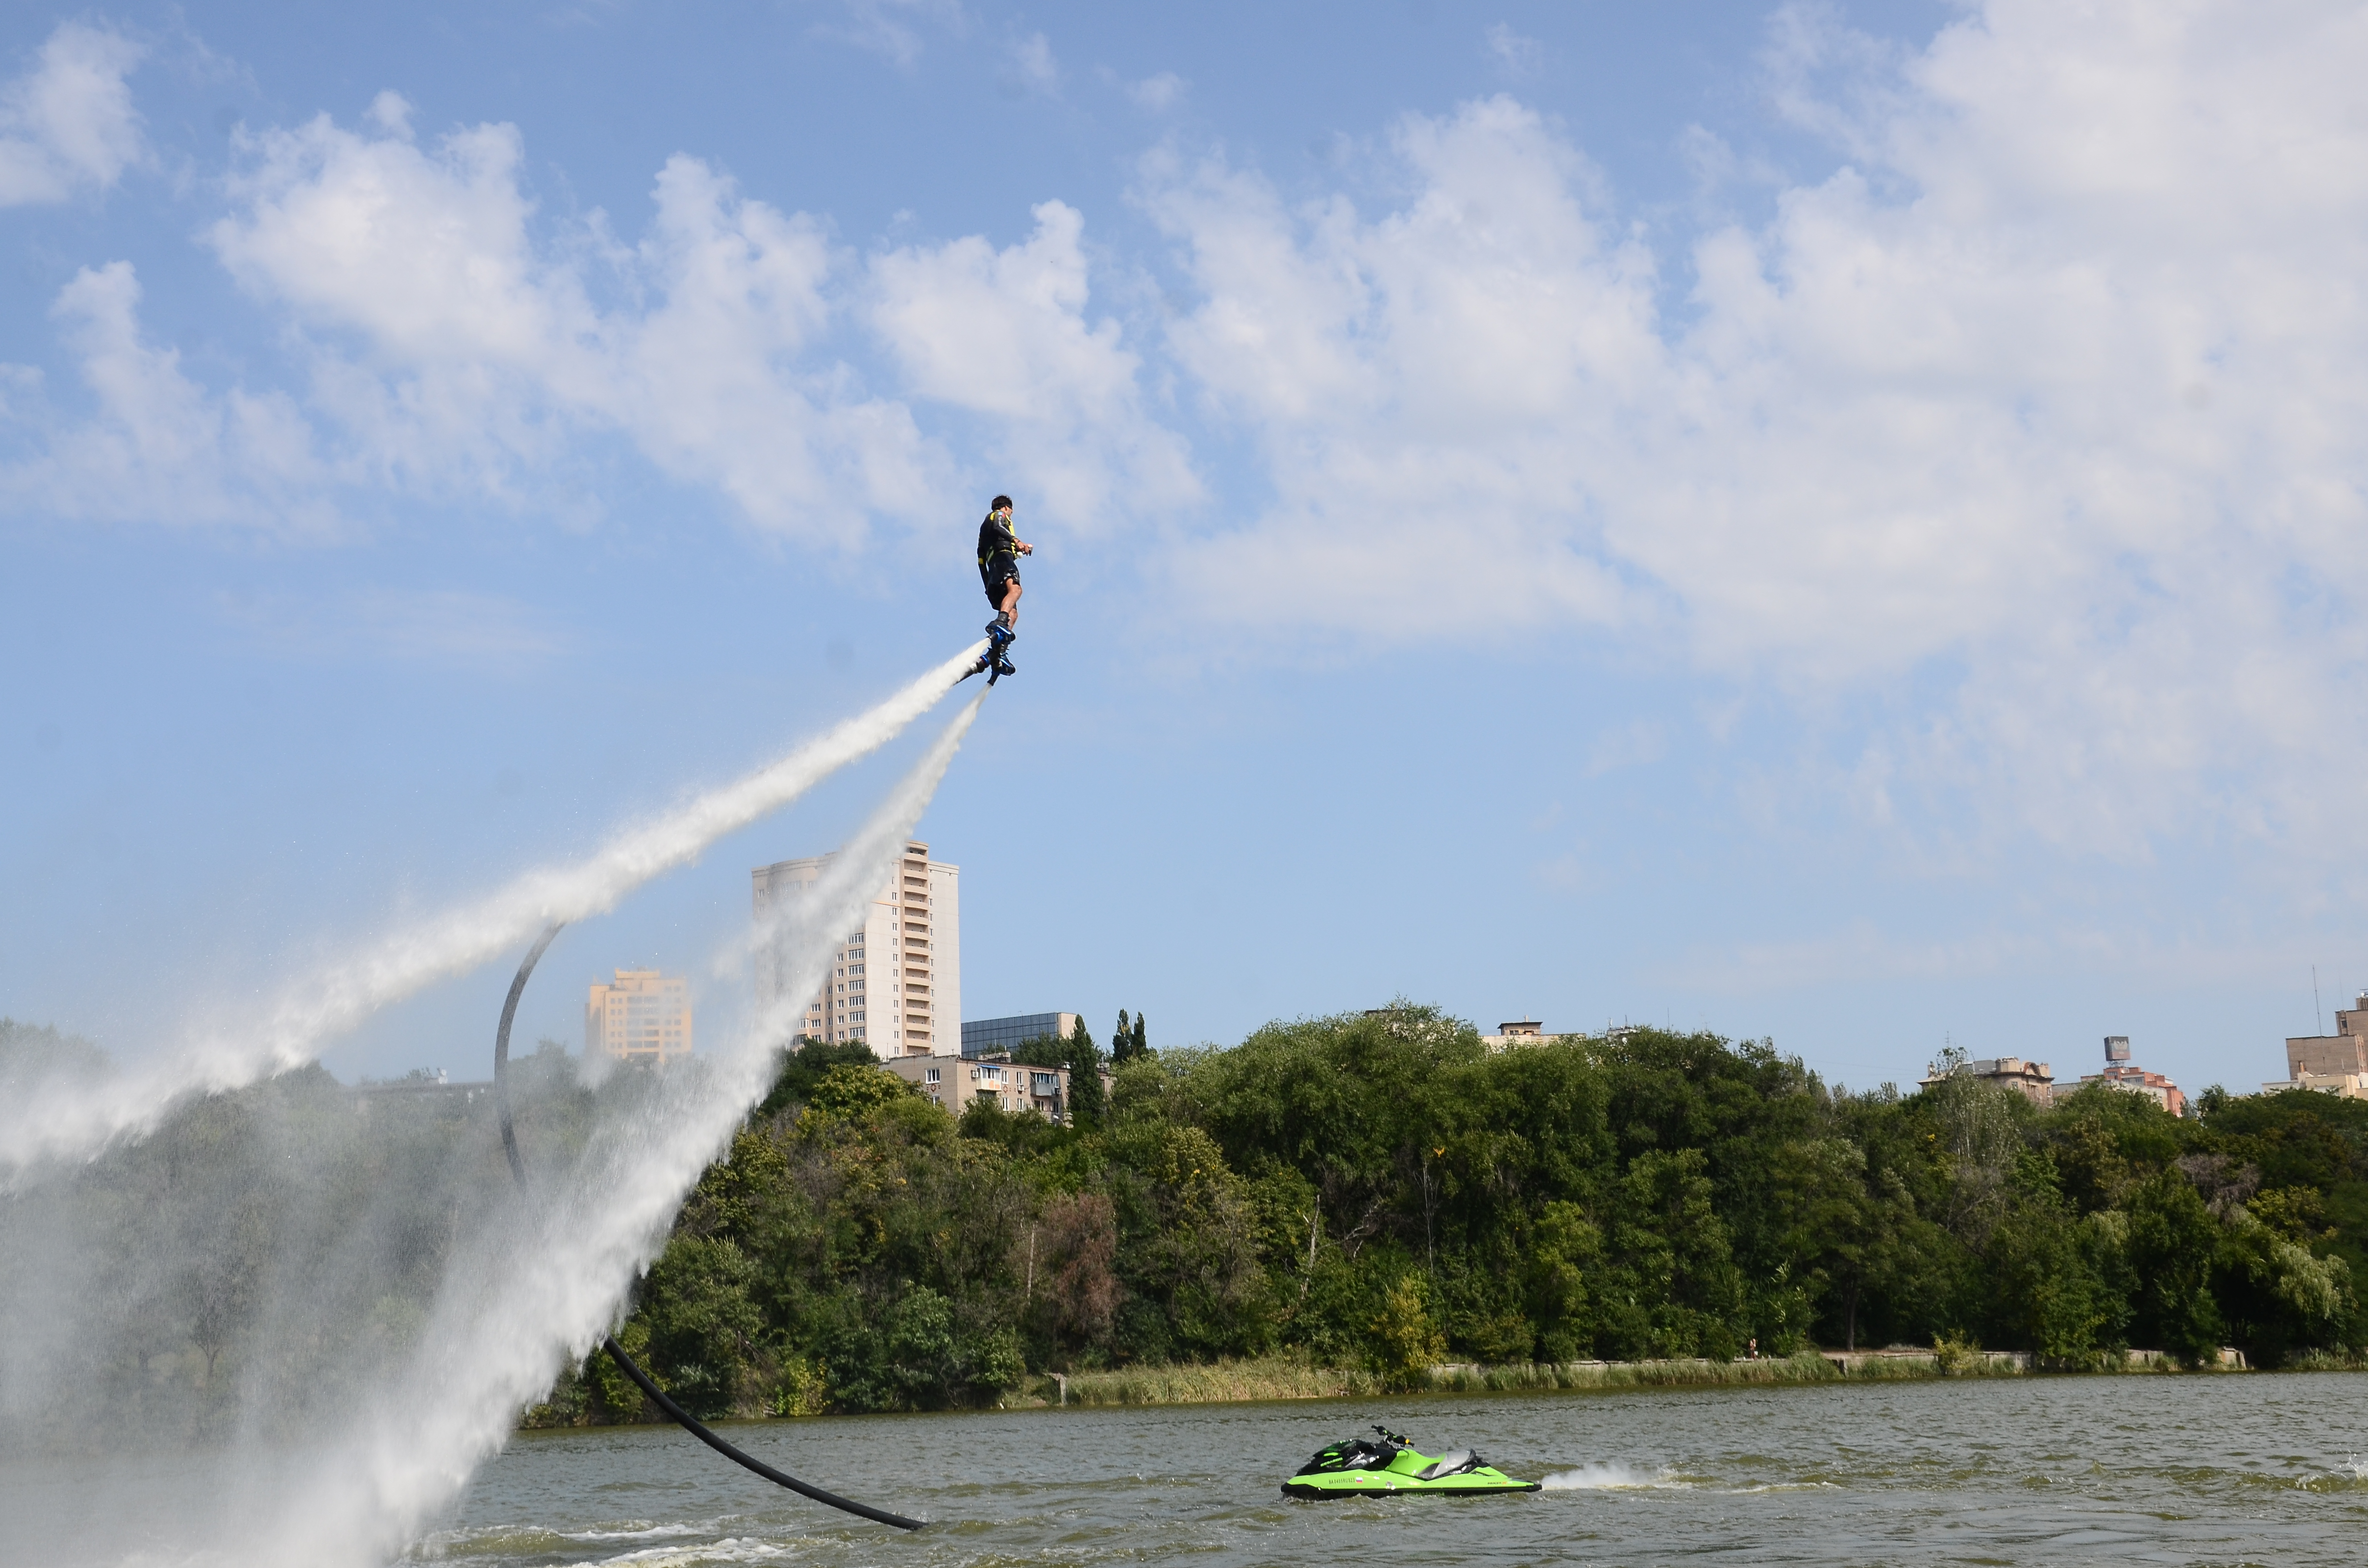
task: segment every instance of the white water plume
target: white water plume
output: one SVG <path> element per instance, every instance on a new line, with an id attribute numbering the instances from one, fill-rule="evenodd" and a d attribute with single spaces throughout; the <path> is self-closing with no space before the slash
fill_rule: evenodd
<path id="1" fill-rule="evenodd" d="M 361 950 L 324 962 L 286 987 L 258 1022 L 233 1032 L 218 1025 L 188 1046 L 153 1063 L 104 1079 L 45 1077 L 17 1087 L 0 1108 L 0 1191 L 23 1169 L 40 1162 L 85 1159 L 123 1134 L 146 1131 L 185 1096 L 238 1087 L 312 1062 L 323 1042 L 358 1025 L 376 1010 L 517 949 L 553 921 L 571 922 L 609 911 L 633 888 L 692 860 L 717 840 L 793 801 L 833 772 L 887 744 L 954 687 L 985 645 L 983 640 L 861 714 L 849 718 L 780 759 L 616 835 L 581 861 L 533 869 L 476 901 L 411 922 Z"/>
<path id="2" fill-rule="evenodd" d="M 726 1049 L 698 1061 L 696 1072 L 668 1074 L 636 1124 L 600 1129 L 564 1187 L 547 1181 L 455 1258 L 408 1366 L 366 1403 L 349 1435 L 327 1445 L 302 1483 L 278 1489 L 277 1516 L 252 1534 L 239 1559 L 267 1568 L 341 1568 L 382 1561 L 414 1539 L 455 1500 L 477 1467 L 504 1444 L 520 1410 L 544 1394 L 560 1370 L 595 1346 L 615 1319 L 637 1274 L 661 1251 L 679 1204 L 772 1079 L 775 1043 L 791 1033 L 807 996 L 823 983 L 838 940 L 885 881 L 985 699 L 984 690 L 957 717 L 860 832 L 830 861 L 809 895 L 794 902 L 798 923 L 780 934 L 786 982 L 778 998 Z"/>
<path id="3" fill-rule="evenodd" d="M 1667 1466 L 1649 1472 L 1617 1460 L 1592 1462 L 1545 1476 L 1540 1483 L 1542 1490 L 1603 1490 L 1657 1487 L 1678 1484 L 1677 1471 Z"/>

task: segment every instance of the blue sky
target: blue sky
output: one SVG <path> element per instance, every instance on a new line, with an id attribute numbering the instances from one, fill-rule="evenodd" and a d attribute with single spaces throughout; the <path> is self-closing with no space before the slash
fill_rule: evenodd
<path id="1" fill-rule="evenodd" d="M 2368 29 L 2333 7 L 2127 5 L 1030 6 L 818 0 L 762 6 L 15 7 L 0 32 L 0 1013 L 78 1028 L 130 1058 L 227 1024 L 290 973 L 769 757 L 961 647 L 985 618 L 969 542 L 986 497 L 1009 491 L 1035 556 L 1016 658 L 921 830 L 964 874 L 964 1011 L 1144 1010 L 1156 1044 L 1233 1040 L 1265 1020 L 1416 998 L 1479 1020 L 1651 1021 L 1767 1037 L 1851 1085 L 1914 1078 L 1944 1040 L 2090 1072 L 2106 1032 L 2192 1085 L 2276 1076 L 2280 1040 L 2368 983 L 2360 863 L 2362 528 Z M 525 1027 L 579 1042 L 582 984 L 629 962 L 699 975 L 704 1030 L 746 1006 L 712 960 L 746 918 L 749 866 L 830 847 L 925 744 L 931 724 L 560 941 Z M 340 1074 L 481 1071 L 506 971 L 447 984 L 323 1047 Z"/>

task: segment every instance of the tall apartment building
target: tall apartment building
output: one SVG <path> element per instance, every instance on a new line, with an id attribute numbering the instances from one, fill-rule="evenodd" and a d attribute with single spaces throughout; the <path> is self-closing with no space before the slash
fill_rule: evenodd
<path id="1" fill-rule="evenodd" d="M 960 1028 L 959 868 L 928 859 L 928 844 L 908 841 L 886 888 L 867 906 L 860 924 L 837 944 L 821 992 L 809 999 L 797 1032 L 825 1041 L 862 1041 L 882 1058 L 957 1052 Z M 786 860 L 753 870 L 753 912 L 760 925 L 787 900 L 803 896 L 834 856 Z M 768 1009 L 784 1001 L 793 956 L 777 943 L 757 952 L 756 988 L 758 1007 Z"/>
<path id="2" fill-rule="evenodd" d="M 614 983 L 590 986 L 586 1015 L 586 1053 L 604 1052 L 615 1060 L 661 1063 L 690 1055 L 693 1044 L 692 1014 L 684 977 L 663 975 L 658 970 L 616 970 Z"/>

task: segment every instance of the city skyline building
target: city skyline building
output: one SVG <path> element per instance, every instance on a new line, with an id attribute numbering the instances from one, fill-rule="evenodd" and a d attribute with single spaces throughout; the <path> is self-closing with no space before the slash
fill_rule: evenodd
<path id="1" fill-rule="evenodd" d="M 2126 1036 L 2108 1036 L 2104 1038 L 2105 1066 L 2100 1074 L 2081 1076 L 2079 1085 L 2099 1084 L 2146 1096 L 2175 1117 L 2185 1115 L 2186 1098 L 2179 1085 L 2166 1075 L 2132 1064 L 2129 1041 Z"/>
<path id="2" fill-rule="evenodd" d="M 2352 1009 L 2338 1009 L 2336 1034 L 2286 1038 L 2285 1045 L 2290 1078 L 2329 1077 L 2368 1074 L 2368 990 L 2360 994 Z"/>
<path id="3" fill-rule="evenodd" d="M 2353 1009 L 2338 1009 L 2336 1034 L 2286 1038 L 2284 1044 L 2289 1073 L 2287 1080 L 2263 1084 L 2265 1093 L 2305 1088 L 2349 1098 L 2368 1098 L 2368 990 L 2358 994 Z"/>
<path id="4" fill-rule="evenodd" d="M 2054 1077 L 2050 1064 L 2015 1056 L 2004 1056 L 1996 1058 L 1966 1060 L 1956 1066 L 1955 1074 L 2015 1089 L 2041 1107 L 2051 1105 L 2054 1092 Z M 1922 1082 L 1926 1087 L 1937 1084 L 1952 1074 L 1943 1074 L 1937 1065 L 1929 1070 Z"/>
<path id="5" fill-rule="evenodd" d="M 613 983 L 591 984 L 586 1009 L 586 1050 L 587 1056 L 598 1051 L 620 1062 L 645 1062 L 659 1065 L 691 1054 L 693 1048 L 693 1017 L 685 977 L 666 975 L 657 970 L 617 970 Z"/>
<path id="6" fill-rule="evenodd" d="M 882 1059 L 955 1052 L 960 1024 L 959 867 L 928 859 L 928 844 L 908 840 L 887 883 L 837 946 L 821 991 L 808 998 L 797 1026 L 800 1035 L 830 1042 L 863 1042 Z M 811 890 L 835 854 L 780 861 L 752 870 L 752 913 L 761 926 L 788 901 Z M 767 1012 L 787 1000 L 788 956 L 781 947 L 796 927 L 791 920 L 777 942 L 760 945 L 756 957 L 756 1000 Z"/>

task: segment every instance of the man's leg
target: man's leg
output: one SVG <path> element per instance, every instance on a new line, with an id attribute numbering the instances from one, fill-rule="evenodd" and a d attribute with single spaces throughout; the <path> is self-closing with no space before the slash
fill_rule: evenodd
<path id="1" fill-rule="evenodd" d="M 1017 608 L 1022 594 L 1022 585 L 1016 576 L 1007 582 L 999 610 L 1007 627 L 1016 633 Z"/>

